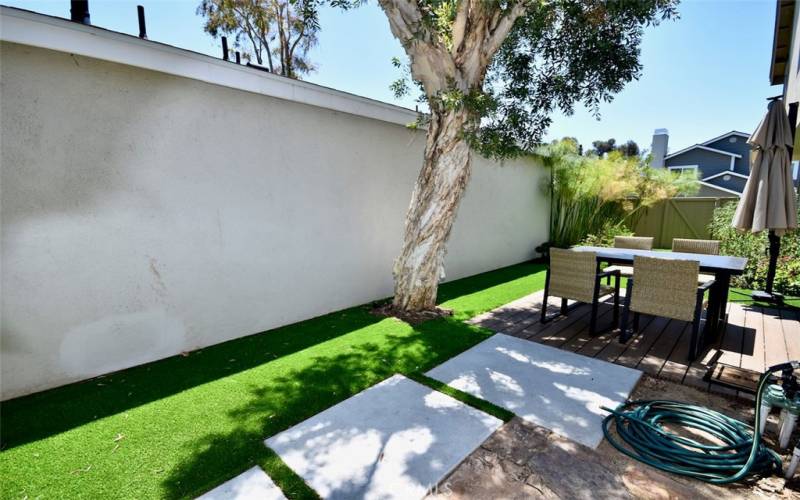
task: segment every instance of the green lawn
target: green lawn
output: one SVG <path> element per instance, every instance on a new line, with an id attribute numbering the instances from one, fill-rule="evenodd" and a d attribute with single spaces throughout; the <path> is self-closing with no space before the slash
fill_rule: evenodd
<path id="1" fill-rule="evenodd" d="M 753 304 L 766 307 L 774 307 L 774 305 L 766 303 L 756 302 L 753 301 L 750 295 L 752 291 L 744 289 L 731 288 L 728 295 L 729 301 L 746 305 L 751 305 Z M 796 308 L 800 308 L 800 297 L 787 296 L 784 298 L 785 304 Z"/>
<path id="2" fill-rule="evenodd" d="M 441 306 L 453 309 L 455 315 L 413 327 L 398 320 L 375 318 L 366 307 L 356 307 L 266 332 L 85 382 L 0 404 L 2 448 L 0 468 L 2 498 L 113 498 L 194 497 L 257 464 L 262 466 L 290 498 L 314 497 L 314 493 L 263 445 L 263 440 L 398 372 L 427 384 L 437 385 L 421 373 L 485 339 L 491 334 L 462 321 L 544 287 L 544 265 L 526 263 L 441 285 Z M 506 419 L 507 412 L 457 393 L 458 397 Z"/>

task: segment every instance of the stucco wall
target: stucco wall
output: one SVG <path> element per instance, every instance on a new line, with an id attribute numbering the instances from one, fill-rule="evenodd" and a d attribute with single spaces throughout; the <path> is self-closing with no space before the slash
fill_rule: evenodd
<path id="1" fill-rule="evenodd" d="M 800 0 L 796 0 L 794 8 L 794 18 L 789 53 L 786 66 L 786 73 L 784 83 L 784 102 L 788 109 L 789 104 L 800 101 Z M 800 124 L 800 113 L 798 113 L 798 124 Z"/>
<path id="2" fill-rule="evenodd" d="M 109 62 L 3 42 L 1 114 L 2 280 L 2 399 L 71 382 L 265 330 L 391 294 L 391 264 L 400 247 L 404 214 L 421 160 L 424 136 L 403 126 Z M 501 166 L 478 158 L 471 183 L 454 228 L 446 262 L 447 280 L 527 260 L 534 255 L 533 248 L 546 239 L 547 202 L 538 189 L 543 169 L 524 159 Z"/>

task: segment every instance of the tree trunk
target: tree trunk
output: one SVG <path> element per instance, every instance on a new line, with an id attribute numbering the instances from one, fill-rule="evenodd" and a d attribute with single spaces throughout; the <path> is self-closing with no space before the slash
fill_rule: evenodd
<path id="1" fill-rule="evenodd" d="M 438 282 L 442 273 L 446 246 L 458 208 L 470 176 L 471 157 L 470 148 L 464 137 L 464 130 L 470 126 L 470 114 L 464 109 L 450 110 L 432 109 L 428 131 L 423 166 L 416 183 L 406 218 L 404 240 L 402 250 L 394 265 L 395 290 L 394 307 L 406 311 L 433 310 L 436 305 Z"/>

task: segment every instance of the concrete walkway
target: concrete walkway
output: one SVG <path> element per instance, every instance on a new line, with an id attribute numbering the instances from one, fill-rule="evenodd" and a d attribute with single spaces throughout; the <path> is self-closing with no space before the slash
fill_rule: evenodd
<path id="1" fill-rule="evenodd" d="M 607 413 L 601 407 L 614 408 L 625 401 L 641 376 L 642 372 L 502 334 L 497 334 L 431 370 L 427 375 L 457 389 L 505 408 L 529 422 L 546 427 L 563 436 L 594 449 L 603 438 L 601 423 Z"/>
<path id="2" fill-rule="evenodd" d="M 250 469 L 199 497 L 197 500 L 287 500 L 281 491 L 261 468 L 257 466 Z"/>
<path id="3" fill-rule="evenodd" d="M 306 481 L 322 497 L 328 499 L 400 499 L 409 500 L 422 498 L 474 450 L 502 425 L 502 421 L 400 375 L 396 375 L 266 440 L 265 444 L 275 451 L 287 465 Z"/>

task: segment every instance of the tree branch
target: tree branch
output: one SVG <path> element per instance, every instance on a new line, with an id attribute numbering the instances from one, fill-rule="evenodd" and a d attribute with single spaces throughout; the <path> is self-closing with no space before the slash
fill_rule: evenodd
<path id="1" fill-rule="evenodd" d="M 460 51 L 464 41 L 471 1 L 472 0 L 460 0 L 452 28 L 452 44 L 451 53 L 454 56 Z"/>
<path id="2" fill-rule="evenodd" d="M 454 60 L 445 46 L 437 39 L 433 39 L 430 33 L 424 30 L 422 24 L 422 13 L 414 0 L 378 0 L 381 6 L 386 14 L 391 30 L 395 37 L 399 39 L 410 59 L 412 76 L 422 83 L 427 96 L 432 97 L 449 87 L 448 81 L 454 78 L 456 74 Z"/>
<path id="3" fill-rule="evenodd" d="M 497 20 L 492 23 L 487 41 L 483 44 L 484 50 L 484 56 L 490 61 L 502 44 L 510 32 L 516 20 L 522 16 L 525 12 L 527 7 L 525 1 L 517 1 L 508 9 Z"/>
<path id="4" fill-rule="evenodd" d="M 418 29 L 422 16 L 417 6 L 413 4 L 410 0 L 379 0 L 380 5 L 386 14 L 390 24 L 391 31 L 400 41 L 405 46 L 418 37 Z"/>

